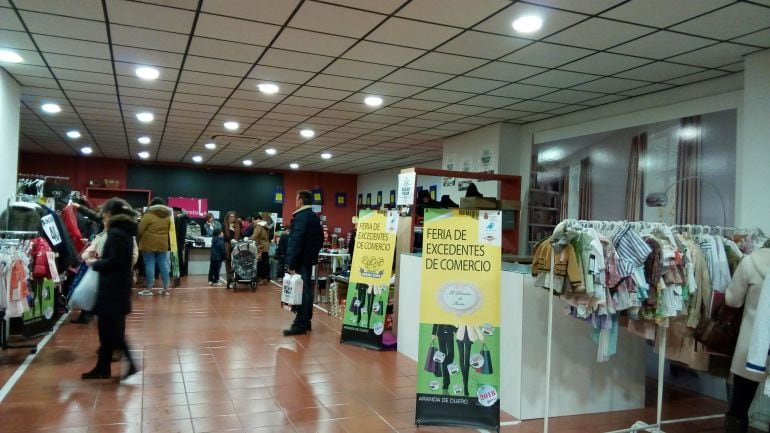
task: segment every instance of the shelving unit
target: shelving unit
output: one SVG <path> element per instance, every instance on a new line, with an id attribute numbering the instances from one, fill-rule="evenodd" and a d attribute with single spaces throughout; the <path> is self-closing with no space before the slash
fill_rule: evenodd
<path id="1" fill-rule="evenodd" d="M 118 197 L 125 200 L 135 208 L 141 208 L 149 205 L 151 198 L 151 190 L 133 189 L 107 188 L 86 188 L 86 195 L 93 204 L 97 206 L 114 197 Z"/>
<path id="2" fill-rule="evenodd" d="M 536 244 L 551 235 L 557 223 L 562 219 L 561 208 L 564 188 L 565 188 L 563 176 L 552 171 L 544 172 L 538 170 L 536 155 L 534 155 L 532 161 L 528 208 L 527 247 L 527 253 L 531 255 Z"/>

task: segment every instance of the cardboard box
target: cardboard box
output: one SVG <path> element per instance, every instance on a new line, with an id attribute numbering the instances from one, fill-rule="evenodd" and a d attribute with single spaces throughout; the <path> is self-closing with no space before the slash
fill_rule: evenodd
<path id="1" fill-rule="evenodd" d="M 480 197 L 461 197 L 460 200 L 460 208 L 465 209 L 497 209 L 498 204 L 496 198 Z"/>
<path id="2" fill-rule="evenodd" d="M 499 200 L 499 203 L 500 209 L 505 210 L 520 210 L 521 208 L 521 202 L 518 200 Z"/>

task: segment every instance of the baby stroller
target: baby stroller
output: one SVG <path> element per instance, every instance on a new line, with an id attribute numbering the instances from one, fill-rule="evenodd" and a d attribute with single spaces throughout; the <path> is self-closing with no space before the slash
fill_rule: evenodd
<path id="1" fill-rule="evenodd" d="M 231 264 L 232 272 L 227 275 L 227 289 L 232 288 L 235 292 L 238 283 L 249 284 L 253 292 L 256 291 L 257 283 L 257 262 L 259 255 L 257 243 L 251 240 L 243 240 L 235 243 L 232 247 L 231 258 Z"/>

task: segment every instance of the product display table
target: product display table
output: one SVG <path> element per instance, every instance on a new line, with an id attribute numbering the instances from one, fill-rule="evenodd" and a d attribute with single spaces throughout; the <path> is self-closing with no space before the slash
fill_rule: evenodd
<path id="1" fill-rule="evenodd" d="M 319 266 L 315 266 L 313 270 L 316 290 L 316 296 L 315 303 L 324 302 L 328 301 L 327 296 L 321 297 L 319 281 L 326 281 L 328 276 L 336 274 L 339 262 L 341 264 L 345 260 L 351 256 L 347 253 L 331 252 L 320 252 L 318 261 L 319 265 L 328 263 L 332 266 L 328 270 L 328 275 L 320 277 Z M 326 288 L 328 293 L 328 285 Z"/>

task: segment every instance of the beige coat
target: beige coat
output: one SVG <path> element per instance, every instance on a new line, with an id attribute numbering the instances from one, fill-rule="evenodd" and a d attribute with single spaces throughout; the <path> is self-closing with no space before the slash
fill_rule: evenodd
<path id="1" fill-rule="evenodd" d="M 172 213 L 171 209 L 163 205 L 154 205 L 149 207 L 140 222 L 138 230 L 139 250 L 149 252 L 161 252 L 170 250 L 169 235 L 171 228 L 171 217 Z"/>
<path id="2" fill-rule="evenodd" d="M 103 252 L 104 244 L 106 240 L 107 236 L 107 232 L 103 231 L 95 236 L 91 243 L 87 247 L 81 254 L 81 259 L 84 261 L 91 257 L 91 253 L 95 252 L 97 258 L 102 256 Z M 137 263 L 139 253 L 137 244 L 135 238 L 133 243 L 132 262 L 132 267 Z"/>
<path id="3" fill-rule="evenodd" d="M 743 316 L 738 341 L 731 366 L 731 373 L 753 381 L 760 382 L 765 380 L 765 374 L 749 372 L 745 368 L 751 336 L 753 329 L 756 310 L 765 275 L 770 271 L 770 248 L 761 248 L 743 259 L 740 263 L 726 292 L 726 302 L 728 306 L 737 307 L 744 306 Z"/>
<path id="4" fill-rule="evenodd" d="M 269 236 L 269 230 L 267 227 L 267 223 L 263 222 L 260 222 L 256 224 L 255 223 L 253 233 L 250 239 L 258 243 L 259 253 L 268 252 L 270 243 Z"/>

